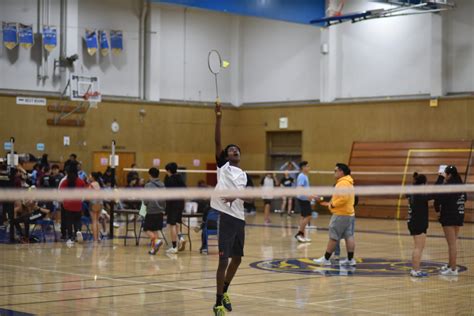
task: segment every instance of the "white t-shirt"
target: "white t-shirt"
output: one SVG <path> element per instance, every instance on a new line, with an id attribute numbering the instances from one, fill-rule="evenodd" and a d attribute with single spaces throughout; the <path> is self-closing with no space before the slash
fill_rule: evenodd
<path id="1" fill-rule="evenodd" d="M 271 177 L 267 177 L 266 175 L 263 181 L 262 186 L 262 187 L 269 190 L 273 189 L 275 185 L 274 179 Z M 266 195 L 261 198 L 263 199 L 273 199 L 273 196 L 269 195 Z"/>
<path id="2" fill-rule="evenodd" d="M 245 172 L 241 169 L 237 167 L 231 165 L 227 161 L 223 166 L 217 169 L 217 181 L 216 190 L 225 190 L 232 189 L 241 190 L 245 189 L 247 182 L 247 177 Z M 245 220 L 244 211 L 244 201 L 238 198 L 231 203 L 225 201 L 221 198 L 211 198 L 211 206 L 212 208 L 229 215 L 242 220 Z"/>

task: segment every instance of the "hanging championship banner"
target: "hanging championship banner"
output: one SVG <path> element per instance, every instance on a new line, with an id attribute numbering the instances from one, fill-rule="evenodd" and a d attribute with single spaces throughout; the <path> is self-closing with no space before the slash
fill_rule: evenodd
<path id="1" fill-rule="evenodd" d="M 34 26 L 30 25 L 19 24 L 19 40 L 20 46 L 24 47 L 25 48 L 30 48 L 34 45 L 33 27 Z"/>
<path id="2" fill-rule="evenodd" d="M 107 56 L 109 51 L 109 44 L 106 31 L 102 30 L 99 30 L 100 44 L 100 49 L 102 56 Z"/>
<path id="3" fill-rule="evenodd" d="M 110 33 L 111 47 L 112 51 L 115 55 L 119 55 L 122 52 L 123 48 L 123 32 L 119 30 L 111 30 Z"/>
<path id="4" fill-rule="evenodd" d="M 89 54 L 89 55 L 93 56 L 97 51 L 98 48 L 97 33 L 95 30 L 90 30 L 86 29 L 85 39 L 86 43 L 87 50 Z"/>
<path id="5" fill-rule="evenodd" d="M 57 44 L 57 30 L 55 26 L 45 26 L 47 25 L 43 26 L 43 45 L 45 49 L 49 52 L 51 52 L 56 48 Z"/>
<path id="6" fill-rule="evenodd" d="M 5 47 L 11 50 L 17 46 L 18 42 L 17 24 L 16 22 L 12 23 L 7 22 L 3 22 L 3 40 Z"/>

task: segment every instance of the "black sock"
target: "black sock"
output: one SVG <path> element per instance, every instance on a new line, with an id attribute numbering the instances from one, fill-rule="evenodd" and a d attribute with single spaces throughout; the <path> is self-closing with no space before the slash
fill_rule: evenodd
<path id="1" fill-rule="evenodd" d="M 325 255 L 324 256 L 326 260 L 329 260 L 332 254 L 332 253 L 325 252 Z"/>
<path id="2" fill-rule="evenodd" d="M 172 247 L 175 248 L 177 247 L 177 242 L 175 241 L 172 242 Z"/>
<path id="3" fill-rule="evenodd" d="M 223 296 L 222 294 L 216 294 L 216 304 L 214 305 L 219 306 L 223 305 L 222 304 Z"/>
<path id="4" fill-rule="evenodd" d="M 297 231 L 299 232 L 295 235 L 298 236 L 299 236 L 299 235 L 304 237 L 304 233 L 300 231 Z"/>
<path id="5" fill-rule="evenodd" d="M 354 252 L 348 252 L 348 260 L 352 260 L 354 256 Z"/>
<path id="6" fill-rule="evenodd" d="M 225 282 L 224 285 L 224 289 L 223 291 L 225 294 L 228 290 L 228 286 L 229 288 L 230 283 Z"/>

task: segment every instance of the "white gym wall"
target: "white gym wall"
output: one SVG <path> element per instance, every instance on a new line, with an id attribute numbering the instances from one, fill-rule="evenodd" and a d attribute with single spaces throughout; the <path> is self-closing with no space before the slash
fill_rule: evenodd
<path id="1" fill-rule="evenodd" d="M 219 87 L 222 101 L 239 105 L 247 103 L 315 100 L 332 101 L 338 99 L 396 97 L 474 92 L 474 0 L 456 0 L 457 8 L 439 15 L 422 15 L 383 19 L 352 24 L 348 23 L 333 27 L 330 33 L 317 27 L 249 17 L 238 17 L 222 13 L 151 4 L 148 13 L 145 56 L 145 98 L 152 101 L 167 100 L 207 102 L 214 100 L 214 81 L 207 69 L 207 54 L 210 49 L 218 49 L 231 66 L 220 74 Z M 75 72 L 100 76 L 102 92 L 105 96 L 140 98 L 140 52 L 139 48 L 141 1 L 131 0 L 104 1 L 84 0 L 68 0 L 67 54 L 79 53 Z M 8 52 L 3 45 L 0 49 L 0 89 L 8 91 L 22 90 L 59 93 L 64 83 L 59 71 L 53 72 L 53 60 L 59 56 L 59 45 L 49 57 L 46 66 L 48 79 L 38 79 L 39 44 L 28 50 L 20 47 Z M 84 48 L 83 35 L 85 27 L 124 30 L 124 50 L 121 55 L 89 56 Z M 37 32 L 37 1 L 1 0 L 0 5 L 0 21 L 32 23 Z M 364 10 L 382 5 L 362 0 L 349 1 L 343 12 Z M 43 0 L 50 5 L 49 24 L 59 26 L 59 0 Z M 320 53 L 320 44 L 329 41 L 329 55 Z"/>

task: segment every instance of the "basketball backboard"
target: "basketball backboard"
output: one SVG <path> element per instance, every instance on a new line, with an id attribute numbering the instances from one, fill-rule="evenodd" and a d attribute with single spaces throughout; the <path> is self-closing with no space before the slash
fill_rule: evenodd
<path id="1" fill-rule="evenodd" d="M 69 83 L 70 91 L 70 97 L 71 101 L 84 101 L 96 103 L 101 101 L 101 96 L 99 82 L 99 78 L 94 76 L 90 76 L 82 75 L 71 74 Z"/>

